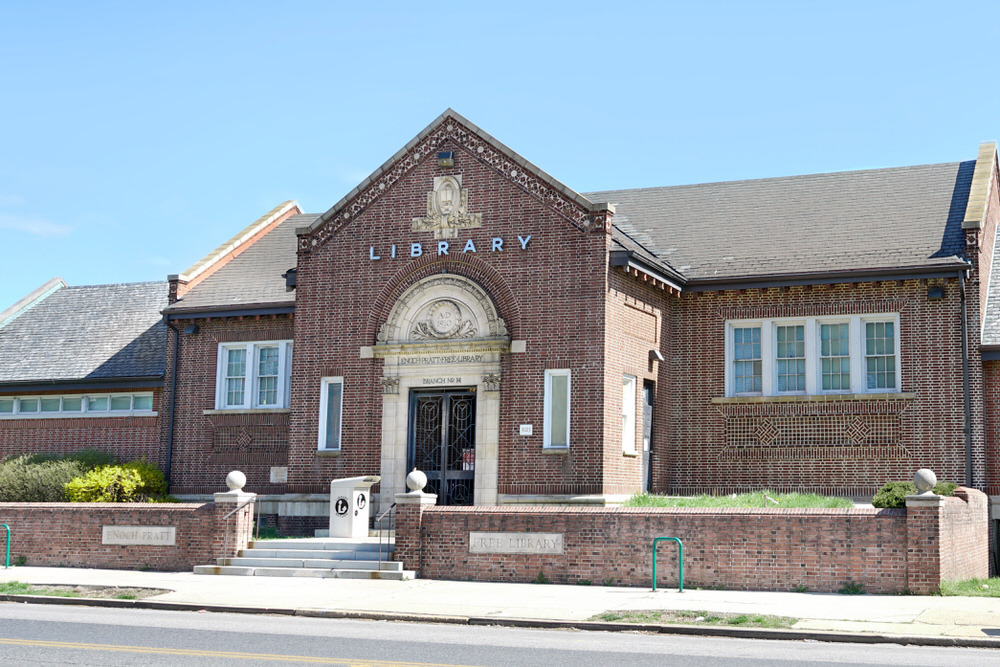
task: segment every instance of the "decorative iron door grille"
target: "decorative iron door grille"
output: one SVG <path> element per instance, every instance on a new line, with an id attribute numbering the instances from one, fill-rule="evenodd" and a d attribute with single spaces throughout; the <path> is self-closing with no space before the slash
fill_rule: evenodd
<path id="1" fill-rule="evenodd" d="M 410 419 L 408 457 L 408 470 L 415 467 L 426 473 L 428 482 L 424 492 L 437 494 L 439 505 L 472 505 L 474 497 L 476 396 L 473 389 L 429 392 L 413 391 L 410 397 Z"/>

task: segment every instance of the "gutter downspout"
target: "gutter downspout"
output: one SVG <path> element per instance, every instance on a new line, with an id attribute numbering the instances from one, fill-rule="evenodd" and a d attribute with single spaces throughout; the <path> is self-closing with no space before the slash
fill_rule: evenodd
<path id="1" fill-rule="evenodd" d="M 967 305 L 965 282 L 965 271 L 958 271 L 961 301 L 961 333 L 963 376 L 965 427 L 965 441 L 966 483 L 968 487 L 973 488 L 972 457 L 972 428 L 968 340 Z"/>
<path id="2" fill-rule="evenodd" d="M 171 474 L 172 452 L 174 436 L 176 391 L 179 362 L 179 344 L 180 332 L 171 322 L 168 315 L 164 315 L 164 319 L 168 328 L 174 333 L 173 359 L 174 364 L 173 368 L 171 381 L 170 400 L 168 416 L 168 437 L 165 470 L 165 478 L 168 488 L 168 493 L 171 480 Z"/>

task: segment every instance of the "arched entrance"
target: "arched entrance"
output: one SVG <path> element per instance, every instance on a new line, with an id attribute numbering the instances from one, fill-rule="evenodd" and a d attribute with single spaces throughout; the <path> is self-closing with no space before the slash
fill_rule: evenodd
<path id="1" fill-rule="evenodd" d="M 440 274 L 417 281 L 397 301 L 380 331 L 371 355 L 383 359 L 382 390 L 382 448 L 381 452 L 382 498 L 388 499 L 405 490 L 405 475 L 416 466 L 429 475 L 428 491 L 439 493 L 439 503 L 489 505 L 497 502 L 500 370 L 501 355 L 510 351 L 510 336 L 489 295 L 477 283 L 456 274 Z"/>

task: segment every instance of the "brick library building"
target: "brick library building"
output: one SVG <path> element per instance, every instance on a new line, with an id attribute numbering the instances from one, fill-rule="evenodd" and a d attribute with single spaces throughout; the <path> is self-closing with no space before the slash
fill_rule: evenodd
<path id="1" fill-rule="evenodd" d="M 888 481 L 909 480 L 918 468 L 932 468 L 938 477 L 1000 495 L 1000 290 L 990 283 L 1000 199 L 996 145 L 986 142 L 966 162 L 578 194 L 449 109 L 326 212 L 307 213 L 294 201 L 279 204 L 185 271 L 155 283 L 73 286 L 54 278 L 0 314 L 0 456 L 97 448 L 128 458 L 146 457 L 167 472 L 172 494 L 193 499 L 219 490 L 228 471 L 240 469 L 264 502 L 262 510 L 293 531 L 326 525 L 330 480 L 361 475 L 381 475 L 373 501 L 387 506 L 413 467 L 424 471 L 442 504 L 615 504 L 640 491 L 676 494 L 803 490 L 850 496 L 868 496 Z"/>

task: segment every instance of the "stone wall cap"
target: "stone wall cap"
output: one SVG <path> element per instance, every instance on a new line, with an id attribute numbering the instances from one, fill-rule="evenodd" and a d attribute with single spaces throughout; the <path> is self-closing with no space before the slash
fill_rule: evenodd
<path id="1" fill-rule="evenodd" d="M 409 492 L 407 493 L 399 493 L 395 495 L 395 501 L 397 505 L 407 505 L 411 504 L 430 505 L 436 505 L 437 501 L 437 494 L 431 494 L 420 492 Z"/>
<path id="2" fill-rule="evenodd" d="M 221 492 L 213 494 L 214 503 L 238 503 L 248 501 L 257 497 L 257 494 L 238 491 L 232 491 L 228 492 Z"/>
<path id="3" fill-rule="evenodd" d="M 945 497 L 931 493 L 925 494 L 909 495 L 905 497 L 906 507 L 935 507 L 942 506 L 945 501 Z"/>

